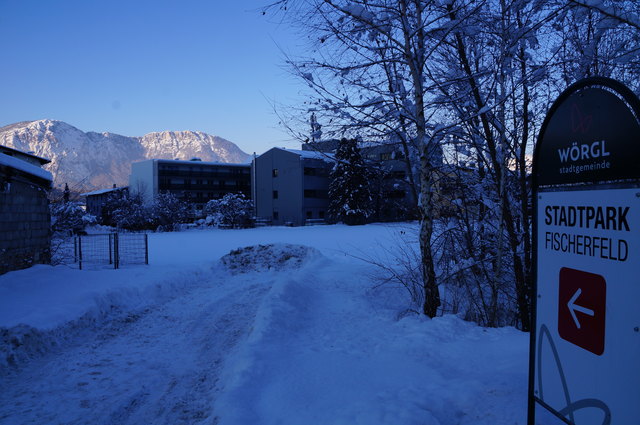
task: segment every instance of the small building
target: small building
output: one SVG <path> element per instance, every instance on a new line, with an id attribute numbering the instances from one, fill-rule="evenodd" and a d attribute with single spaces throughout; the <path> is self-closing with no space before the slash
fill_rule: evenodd
<path id="1" fill-rule="evenodd" d="M 81 196 L 85 198 L 86 202 L 86 212 L 100 219 L 104 220 L 103 213 L 103 208 L 108 200 L 113 197 L 122 198 L 128 194 L 128 186 L 118 187 L 114 184 L 112 188 L 96 190 L 91 192 L 83 193 Z"/>
<path id="2" fill-rule="evenodd" d="M 333 156 L 325 153 L 303 150 L 296 150 L 281 148 L 273 148 L 254 159 L 253 164 L 254 188 L 252 196 L 256 211 L 256 217 L 268 221 L 276 225 L 303 225 L 307 222 L 323 221 L 327 218 L 329 179 L 329 175 L 334 163 Z"/>
<path id="3" fill-rule="evenodd" d="M 196 214 L 210 199 L 218 199 L 229 193 L 241 193 L 249 199 L 251 195 L 251 167 L 249 163 L 244 164 L 211 162 L 196 160 L 187 161 L 181 160 L 152 159 L 133 163 L 129 183 L 129 192 L 134 193 L 141 193 L 146 202 L 150 202 L 159 193 L 169 192 L 182 200 L 190 202 L 194 207 Z"/>
<path id="4" fill-rule="evenodd" d="M 10 271 L 26 268 L 38 263 L 45 264 L 50 263 L 51 225 L 49 202 L 47 196 L 52 184 L 52 174 L 40 167 L 51 161 L 40 157 L 0 145 L 0 274 Z"/>

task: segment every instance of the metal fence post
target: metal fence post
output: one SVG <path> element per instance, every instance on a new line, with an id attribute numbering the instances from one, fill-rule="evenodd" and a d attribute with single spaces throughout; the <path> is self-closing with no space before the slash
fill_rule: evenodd
<path id="1" fill-rule="evenodd" d="M 78 237 L 76 236 L 75 235 L 73 239 L 74 245 L 74 263 L 78 262 L 78 250 L 77 241 Z"/>
<path id="2" fill-rule="evenodd" d="M 118 233 L 114 233 L 114 269 L 118 269 L 119 267 L 119 235 Z"/>
<path id="3" fill-rule="evenodd" d="M 77 236 L 78 242 L 78 253 L 79 265 L 79 269 L 82 270 L 82 238 L 81 236 Z"/>
<path id="4" fill-rule="evenodd" d="M 144 236 L 145 252 L 145 264 L 147 265 L 149 264 L 148 257 L 148 236 L 145 232 Z"/>
<path id="5" fill-rule="evenodd" d="M 110 232 L 108 235 L 108 244 L 109 260 L 109 264 L 113 264 L 113 260 L 112 245 L 112 235 Z"/>

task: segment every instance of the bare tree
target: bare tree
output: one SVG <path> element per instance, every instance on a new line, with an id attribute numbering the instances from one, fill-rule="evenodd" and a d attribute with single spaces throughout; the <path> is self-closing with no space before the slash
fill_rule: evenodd
<path id="1" fill-rule="evenodd" d="M 313 45 L 313 54 L 305 58 L 287 58 L 294 73 L 308 84 L 312 98 L 301 112 L 306 116 L 312 111 L 327 137 L 358 136 L 370 143 L 394 144 L 403 151 L 420 221 L 420 272 L 424 297 L 422 312 L 433 318 L 441 304 L 438 283 L 458 285 L 463 281 L 478 321 L 490 326 L 513 322 L 526 331 L 531 325 L 532 254 L 530 196 L 530 156 L 538 129 L 551 102 L 567 85 L 584 76 L 601 74 L 637 84 L 640 67 L 638 63 L 637 8 L 636 2 L 535 0 L 281 0 L 265 10 L 288 7 Z M 434 225 L 448 220 L 447 231 L 434 234 Z"/>

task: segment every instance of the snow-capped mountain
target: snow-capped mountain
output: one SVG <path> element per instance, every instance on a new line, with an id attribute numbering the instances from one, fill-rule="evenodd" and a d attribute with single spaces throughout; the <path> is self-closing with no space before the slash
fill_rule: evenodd
<path id="1" fill-rule="evenodd" d="M 238 148 L 234 143 L 219 137 L 196 131 L 169 131 L 149 133 L 141 137 L 130 137 L 109 133 L 84 132 L 62 121 L 48 120 L 14 123 L 0 128 L 0 144 L 50 159 L 51 163 L 44 167 L 54 175 L 54 185 L 58 187 L 66 183 L 75 190 L 82 191 L 110 187 L 115 183 L 119 186 L 127 184 L 132 162 L 148 159 L 179 159 L 186 160 L 197 157 L 205 161 L 237 163 L 246 161 L 250 156 Z"/>

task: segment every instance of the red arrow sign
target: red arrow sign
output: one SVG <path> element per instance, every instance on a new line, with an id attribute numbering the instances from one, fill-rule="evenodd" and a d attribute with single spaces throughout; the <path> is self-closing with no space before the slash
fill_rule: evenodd
<path id="1" fill-rule="evenodd" d="M 605 341 L 606 282 L 603 276 L 565 267 L 560 270 L 559 277 L 558 331 L 561 338 L 595 354 L 600 356 L 604 351 Z"/>

